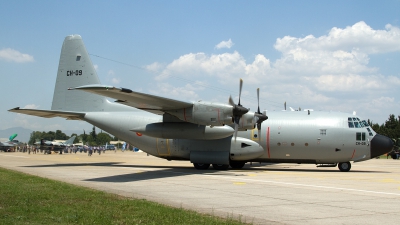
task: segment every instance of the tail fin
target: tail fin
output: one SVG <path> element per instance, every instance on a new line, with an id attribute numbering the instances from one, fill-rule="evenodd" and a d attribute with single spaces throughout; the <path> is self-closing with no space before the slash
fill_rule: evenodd
<path id="1" fill-rule="evenodd" d="M 68 145 L 72 145 L 76 137 L 77 136 L 72 136 L 71 138 L 64 142 L 66 143 L 63 144 Z"/>
<path id="2" fill-rule="evenodd" d="M 67 89 L 71 87 L 75 87 L 92 84 L 100 84 L 100 82 L 94 67 L 80 35 L 70 35 L 65 38 L 62 46 L 57 76 L 52 105 L 52 110 L 75 111 L 87 112 L 90 111 L 103 111 L 104 105 L 108 102 L 104 97 L 97 95 L 81 91 L 68 91 Z"/>
<path id="3" fill-rule="evenodd" d="M 15 134 L 17 133 L 13 134 L 9 137 L 9 141 L 13 141 L 16 136 L 17 138 L 17 134 Z"/>

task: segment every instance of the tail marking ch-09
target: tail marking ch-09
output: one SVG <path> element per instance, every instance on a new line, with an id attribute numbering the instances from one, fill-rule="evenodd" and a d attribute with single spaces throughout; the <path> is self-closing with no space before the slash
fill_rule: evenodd
<path id="1" fill-rule="evenodd" d="M 72 35 L 65 38 L 62 48 L 51 110 L 23 109 L 15 108 L 8 111 L 47 118 L 61 117 L 71 120 L 83 120 L 130 143 L 151 155 L 170 160 L 190 160 L 197 169 L 208 169 L 211 163 L 215 169 L 242 168 L 246 162 L 258 162 L 311 163 L 321 166 L 338 166 L 341 171 L 349 171 L 351 167 L 350 161 L 357 162 L 367 160 L 388 152 L 393 148 L 393 142 L 387 137 L 375 133 L 366 122 L 351 114 L 331 112 L 301 111 L 285 111 L 261 113 L 259 107 L 257 112 L 253 112 L 241 105 L 240 98 L 243 83 L 240 79 L 239 100 L 237 104 L 230 97 L 227 104 L 203 102 L 185 102 L 137 92 L 127 88 L 119 88 L 101 84 L 84 45 L 80 35 Z M 111 103 L 107 98 L 117 99 Z M 256 96 L 259 100 L 259 89 Z"/>

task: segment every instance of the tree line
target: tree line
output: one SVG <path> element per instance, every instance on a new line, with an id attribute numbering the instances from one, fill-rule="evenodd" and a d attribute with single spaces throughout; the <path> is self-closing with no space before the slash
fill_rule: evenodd
<path id="1" fill-rule="evenodd" d="M 379 134 L 384 135 L 390 138 L 394 141 L 396 146 L 400 146 L 400 116 L 395 116 L 394 114 L 390 114 L 388 120 L 384 121 L 386 122 L 380 125 L 369 120 L 367 121 L 374 131 Z"/>
<path id="2" fill-rule="evenodd" d="M 93 125 L 92 131 L 88 134 L 87 135 L 84 129 L 83 133 L 79 135 L 74 133 L 69 136 L 64 133 L 60 130 L 56 130 L 56 132 L 52 131 L 45 132 L 45 131 L 39 132 L 41 131 L 33 131 L 30 135 L 30 139 L 27 144 L 33 145 L 34 143 L 43 139 L 50 141 L 59 140 L 67 140 L 71 137 L 73 136 L 77 136 L 74 141 L 74 144 L 81 142 L 84 144 L 87 144 L 93 146 L 99 146 L 107 144 L 105 143 L 110 143 L 110 141 L 118 141 L 118 137 L 112 136 L 107 133 L 103 133 L 101 130 L 99 134 L 97 134 L 94 126 Z"/>

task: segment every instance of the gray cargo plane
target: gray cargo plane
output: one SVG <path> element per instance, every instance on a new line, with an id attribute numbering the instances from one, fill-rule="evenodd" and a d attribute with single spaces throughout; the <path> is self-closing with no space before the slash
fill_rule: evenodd
<path id="1" fill-rule="evenodd" d="M 370 159 L 391 151 L 394 142 L 389 138 L 375 133 L 367 123 L 353 114 L 335 112 L 297 111 L 277 111 L 261 113 L 259 109 L 255 112 L 251 112 L 240 104 L 241 80 L 240 84 L 239 101 L 236 105 L 230 97 L 228 104 L 204 102 L 185 102 L 137 92 L 126 88 L 118 88 L 101 84 L 84 45 L 80 35 L 70 35 L 65 38 L 62 48 L 51 110 L 21 109 L 17 107 L 8 111 L 48 118 L 61 117 L 71 120 L 83 120 L 132 144 L 151 155 L 169 160 L 190 160 L 196 169 L 208 169 L 211 163 L 215 169 L 241 168 L 248 162 L 303 163 L 311 163 L 320 166 L 338 166 L 340 171 L 350 171 L 351 162 L 358 162 Z M 117 99 L 111 103 L 106 97 Z"/>

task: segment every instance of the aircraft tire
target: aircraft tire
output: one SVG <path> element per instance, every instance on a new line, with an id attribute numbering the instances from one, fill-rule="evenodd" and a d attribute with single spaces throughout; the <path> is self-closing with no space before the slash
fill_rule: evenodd
<path id="1" fill-rule="evenodd" d="M 210 164 L 197 163 L 193 163 L 194 167 L 199 170 L 205 170 L 209 168 L 210 166 Z"/>
<path id="2" fill-rule="evenodd" d="M 346 172 L 350 171 L 351 167 L 351 163 L 349 162 L 341 162 L 343 163 L 339 163 L 338 166 L 339 170 L 342 172 Z"/>
<path id="3" fill-rule="evenodd" d="M 243 168 L 246 162 L 236 161 L 230 161 L 230 166 L 234 169 L 239 169 Z"/>
<path id="4" fill-rule="evenodd" d="M 229 167 L 229 165 L 225 164 L 212 164 L 214 169 L 217 170 L 227 170 Z"/>

